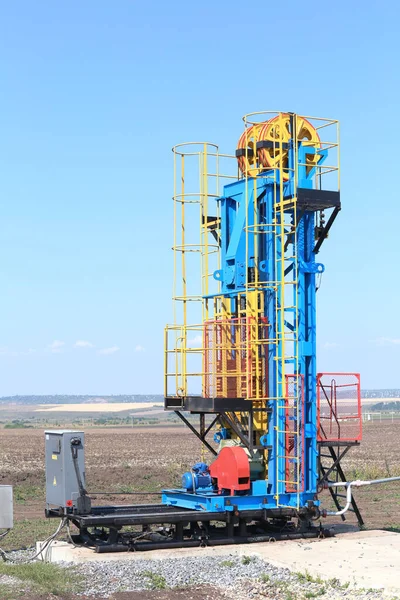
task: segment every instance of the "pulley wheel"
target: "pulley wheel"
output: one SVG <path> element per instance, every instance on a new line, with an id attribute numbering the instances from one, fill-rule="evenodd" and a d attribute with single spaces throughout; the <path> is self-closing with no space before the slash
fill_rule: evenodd
<path id="1" fill-rule="evenodd" d="M 288 161 L 288 148 L 282 148 L 281 144 L 287 144 L 292 137 L 290 126 L 290 115 L 285 112 L 264 123 L 258 134 L 259 141 L 268 140 L 275 144 L 271 147 L 259 148 L 257 155 L 258 160 L 261 166 L 265 168 L 278 169 L 282 167 L 283 171 L 283 179 L 288 180 L 290 175 Z M 321 143 L 320 138 L 314 126 L 306 119 L 302 117 L 297 117 L 296 121 L 297 137 L 297 141 L 302 143 L 303 146 L 308 146 L 316 149 L 321 148 Z M 306 169 L 307 175 L 319 160 L 321 155 L 314 154 L 306 154 Z"/>

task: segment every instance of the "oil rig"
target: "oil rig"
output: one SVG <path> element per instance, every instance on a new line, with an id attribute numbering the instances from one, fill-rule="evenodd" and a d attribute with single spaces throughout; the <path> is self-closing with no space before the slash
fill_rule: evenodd
<path id="1" fill-rule="evenodd" d="M 296 511 L 307 519 L 319 515 L 318 486 L 325 470 L 325 480 L 338 467 L 345 451 L 361 440 L 360 376 L 353 373 L 317 373 L 316 340 L 316 298 L 319 281 L 324 269 L 317 256 L 341 208 L 339 185 L 339 129 L 337 121 L 305 117 L 292 113 L 255 113 L 244 117 L 245 128 L 239 139 L 235 155 L 238 167 L 235 179 L 220 172 L 220 163 L 230 159 L 213 144 L 182 143 L 173 149 L 175 160 L 175 240 L 175 324 L 166 328 L 165 409 L 174 411 L 192 430 L 215 457 L 209 466 L 201 462 L 183 476 L 182 490 L 165 491 L 162 499 L 166 504 L 195 509 L 201 506 L 210 511 L 221 510 L 234 505 L 236 511 L 261 509 L 271 516 L 287 516 Z M 193 190 L 193 173 L 188 170 L 194 157 L 198 165 L 199 190 Z M 185 411 L 199 415 L 199 425 L 196 429 L 185 415 Z M 207 442 L 207 434 L 215 427 L 216 450 Z M 220 196 L 218 189 L 220 179 L 228 180 Z M 211 423 L 205 426 L 208 413 L 214 415 Z M 193 268 L 193 257 L 198 260 L 198 268 Z M 335 465 L 326 466 L 324 456 Z"/>
<path id="2" fill-rule="evenodd" d="M 174 164 L 174 319 L 165 331 L 165 411 L 173 411 L 200 440 L 202 448 L 191 471 L 184 473 L 178 488 L 163 490 L 161 504 L 99 507 L 92 506 L 85 485 L 83 432 L 46 432 L 47 517 L 63 516 L 80 530 L 74 541 L 95 547 L 98 552 L 205 544 L 222 544 L 321 535 L 324 529 L 314 523 L 330 513 L 343 517 L 346 510 L 353 510 L 360 525 L 364 522 L 353 497 L 338 493 L 346 479 L 340 462 L 351 447 L 360 444 L 362 429 L 359 373 L 318 373 L 316 343 L 317 336 L 316 299 L 324 267 L 317 257 L 341 208 L 339 180 L 339 126 L 336 120 L 307 117 L 287 112 L 263 112 L 246 115 L 235 154 L 222 154 L 216 144 L 199 142 L 182 143 L 173 148 Z M 320 506 L 320 494 L 326 488 L 336 510 L 327 511 Z M 125 532 L 126 527 L 138 526 L 140 530 Z M 62 462 L 64 475 L 58 471 Z"/>

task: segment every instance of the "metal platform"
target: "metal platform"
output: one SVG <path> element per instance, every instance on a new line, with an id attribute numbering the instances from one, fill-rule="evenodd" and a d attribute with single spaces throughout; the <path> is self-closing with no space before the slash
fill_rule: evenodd
<path id="1" fill-rule="evenodd" d="M 165 397 L 164 406 L 166 410 L 178 410 L 197 413 L 201 412 L 213 414 L 227 411 L 242 412 L 248 412 L 251 410 L 252 406 L 250 401 L 244 398 L 218 398 L 198 396 L 193 395 L 191 396 L 183 396 L 185 397 L 175 396 Z"/>

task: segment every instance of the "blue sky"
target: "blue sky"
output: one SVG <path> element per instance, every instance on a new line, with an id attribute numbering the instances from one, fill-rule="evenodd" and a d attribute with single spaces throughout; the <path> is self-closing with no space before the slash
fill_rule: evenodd
<path id="1" fill-rule="evenodd" d="M 400 387 L 400 324 L 397 316 L 400 285 L 398 278 L 399 240 L 398 145 L 400 129 L 398 116 L 399 72 L 398 26 L 400 11 L 397 2 L 341 1 L 308 5 L 294 0 L 248 6 L 235 0 L 188 2 L 93 1 L 16 0 L 0 2 L 0 269 L 1 292 L 0 395 L 39 393 L 162 393 L 164 323 L 171 321 L 172 253 L 168 252 L 172 241 L 172 144 L 192 139 L 217 141 L 223 151 L 232 152 L 242 129 L 241 116 L 255 110 L 288 110 L 340 119 L 342 139 L 342 210 L 319 258 L 327 266 L 318 296 L 318 370 L 361 371 L 363 387 Z"/>

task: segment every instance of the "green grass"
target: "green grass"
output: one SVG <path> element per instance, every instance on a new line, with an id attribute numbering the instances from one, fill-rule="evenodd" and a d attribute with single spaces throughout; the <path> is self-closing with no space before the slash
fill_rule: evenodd
<path id="1" fill-rule="evenodd" d="M 229 567 L 229 568 L 233 567 L 235 563 L 231 560 L 225 560 L 221 562 L 220 565 L 224 567 Z"/>
<path id="2" fill-rule="evenodd" d="M 16 549 L 33 547 L 38 540 L 44 540 L 55 531 L 59 523 L 58 519 L 47 519 L 43 516 L 42 518 L 30 519 L 25 519 L 14 522 L 14 527 L 4 539 L 0 543 L 1 547 L 6 551 Z M 63 539 L 62 535 L 59 539 Z"/>
<path id="3" fill-rule="evenodd" d="M 303 583 L 308 582 L 312 583 L 323 584 L 324 580 L 319 576 L 314 577 L 306 570 L 304 573 L 300 572 L 295 573 L 299 581 Z"/>
<path id="4" fill-rule="evenodd" d="M 342 585 L 339 579 L 333 578 L 328 581 L 323 580 L 320 576 L 313 576 L 307 571 L 294 573 L 300 583 L 305 585 L 305 589 L 292 591 L 292 581 L 281 580 L 271 581 L 270 576 L 266 574 L 261 575 L 260 580 L 268 585 L 276 595 L 276 596 L 285 600 L 297 600 L 298 598 L 307 599 L 319 598 L 337 590 L 346 591 L 350 584 L 349 582 Z M 312 586 L 307 586 L 308 583 L 315 584 Z"/>
<path id="5" fill-rule="evenodd" d="M 24 428 L 22 429 L 28 428 L 32 428 L 32 424 L 28 424 L 26 421 L 22 420 L 13 420 L 13 421 L 5 423 L 4 428 L 7 429 L 17 429 Z"/>
<path id="6" fill-rule="evenodd" d="M 14 600 L 19 597 L 23 594 L 23 591 L 20 592 L 17 590 L 12 586 L 8 586 L 4 584 L 0 584 L 0 598 L 3 600 Z M 18 594 L 18 596 L 15 595 Z"/>
<path id="7" fill-rule="evenodd" d="M 66 569 L 52 563 L 36 562 L 32 563 L 17 564 L 0 563 L 0 575 L 6 575 L 17 578 L 21 583 L 16 590 L 17 585 L 2 585 L 0 596 L 2 598 L 16 598 L 20 597 L 27 591 L 43 594 L 52 594 L 56 596 L 79 591 L 82 587 L 80 578 L 76 575 L 72 569 Z M 11 597 L 10 593 L 14 594 Z"/>
<path id="8" fill-rule="evenodd" d="M 324 581 L 318 574 L 317 577 L 313 577 L 308 571 L 303 572 L 305 573 L 299 573 L 301 572 L 295 573 L 295 574 L 297 578 L 301 583 L 305 583 L 307 581 L 310 583 L 317 583 L 321 584 L 325 582 Z"/>
<path id="9" fill-rule="evenodd" d="M 242 561 L 241 561 L 243 565 L 248 565 L 252 562 L 254 561 L 254 557 L 245 555 L 245 556 L 242 557 Z"/>
<path id="10" fill-rule="evenodd" d="M 124 493 L 128 494 L 134 492 L 143 492 L 143 497 L 145 492 L 151 492 L 149 493 L 157 492 L 161 493 L 160 485 L 158 479 L 151 480 L 149 476 L 141 476 L 146 481 L 142 482 L 138 481 L 134 485 L 128 484 L 120 484 L 115 487 L 115 491 L 119 493 Z M 113 489 L 109 491 L 114 491 Z"/>
<path id="11" fill-rule="evenodd" d="M 147 579 L 148 579 L 148 585 L 149 589 L 155 589 L 162 590 L 167 588 L 166 580 L 165 579 L 162 575 L 155 573 L 151 571 L 145 571 L 141 574 Z"/>
<path id="12" fill-rule="evenodd" d="M 400 533 L 400 523 L 395 523 L 389 526 L 384 527 L 383 529 L 386 531 L 398 533 Z"/>
<path id="13" fill-rule="evenodd" d="M 13 495 L 15 503 L 24 504 L 34 499 L 45 499 L 45 491 L 44 486 L 38 485 L 22 485 L 18 484 L 13 487 Z"/>
<path id="14" fill-rule="evenodd" d="M 353 466 L 347 469 L 346 474 L 348 481 L 355 480 L 369 480 L 393 477 L 400 475 L 400 470 L 398 466 L 393 466 L 391 467 L 386 463 L 385 467 L 379 465 L 371 464 L 367 464 L 360 466 L 355 467 Z"/>

